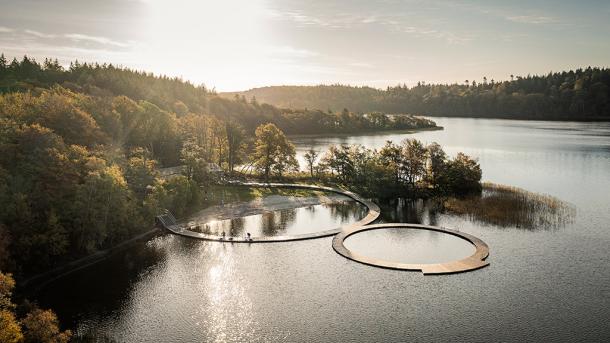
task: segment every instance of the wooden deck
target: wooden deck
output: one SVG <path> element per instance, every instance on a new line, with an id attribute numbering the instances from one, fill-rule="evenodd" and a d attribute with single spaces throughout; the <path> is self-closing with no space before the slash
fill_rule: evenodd
<path id="1" fill-rule="evenodd" d="M 489 249 L 486 243 L 474 236 L 461 232 L 449 229 L 433 226 L 415 224 L 393 223 L 381 224 L 369 225 L 358 227 L 353 227 L 338 234 L 333 239 L 332 246 L 335 251 L 346 258 L 368 265 L 391 269 L 415 271 L 420 271 L 425 275 L 459 273 L 478 269 L 490 265 L 485 259 L 489 256 Z M 381 229 L 394 228 L 415 229 L 435 231 L 453 235 L 463 239 L 474 245 L 476 249 L 474 254 L 470 256 L 460 260 L 443 263 L 429 264 L 411 264 L 388 261 L 361 255 L 346 248 L 344 244 L 345 239 L 354 234 L 365 231 Z"/>

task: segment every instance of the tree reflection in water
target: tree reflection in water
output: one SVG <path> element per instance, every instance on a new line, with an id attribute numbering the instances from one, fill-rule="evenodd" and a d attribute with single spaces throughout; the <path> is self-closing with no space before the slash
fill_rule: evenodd
<path id="1" fill-rule="evenodd" d="M 354 218 L 358 218 L 359 219 L 364 217 L 368 211 L 367 207 L 361 206 L 355 206 L 354 201 L 342 201 L 331 204 L 333 205 L 328 207 L 333 217 L 341 219 L 342 222 L 346 222 Z"/>
<path id="2" fill-rule="evenodd" d="M 296 217 L 296 209 L 286 209 L 275 211 L 267 212 L 262 215 L 260 220 L 261 230 L 265 236 L 275 236 L 279 233 L 285 231 L 287 227 L 295 221 Z"/>
<path id="3" fill-rule="evenodd" d="M 437 225 L 438 221 L 439 207 L 439 202 L 435 200 L 411 199 L 399 198 L 393 198 L 395 199 L 377 200 L 381 208 L 381 222 L 387 222 L 410 223 L 420 224 L 425 223 L 431 225 Z"/>
<path id="4" fill-rule="evenodd" d="M 238 217 L 240 218 L 235 218 L 229 221 L 228 220 L 229 226 L 229 234 L 232 236 L 236 236 L 242 234 L 244 231 L 244 218 L 242 217 Z"/>

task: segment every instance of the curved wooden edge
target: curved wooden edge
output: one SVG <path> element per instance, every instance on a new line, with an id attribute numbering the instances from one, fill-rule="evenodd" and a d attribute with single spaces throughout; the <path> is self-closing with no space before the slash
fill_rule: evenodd
<path id="1" fill-rule="evenodd" d="M 218 235 L 212 235 L 194 232 L 187 229 L 179 225 L 172 225 L 165 228 L 175 234 L 190 238 L 227 243 L 267 243 L 306 240 L 331 236 L 342 231 L 360 227 L 371 223 L 377 219 L 380 214 L 380 210 L 379 206 L 372 202 L 361 197 L 355 193 L 331 187 L 302 184 L 268 183 L 249 182 L 245 183 L 239 183 L 233 183 L 236 185 L 254 187 L 293 188 L 317 190 L 331 192 L 346 196 L 358 202 L 367 207 L 368 212 L 365 217 L 358 221 L 340 228 L 297 235 L 273 236 L 268 236 L 252 237 L 251 241 L 241 237 L 235 237 L 231 240 L 227 238 L 223 239 Z"/>
<path id="2" fill-rule="evenodd" d="M 450 229 L 433 226 L 417 224 L 395 223 L 387 223 L 355 227 L 342 231 L 333 238 L 332 245 L 333 249 L 339 254 L 351 260 L 365 264 L 382 268 L 413 271 L 420 271 L 425 275 L 433 275 L 458 273 L 470 271 L 482 268 L 490 264 L 485 260 L 489 255 L 489 248 L 486 243 L 476 237 L 469 234 Z M 443 263 L 429 264 L 413 264 L 394 262 L 370 257 L 358 254 L 346 248 L 344 244 L 345 239 L 352 235 L 357 233 L 372 230 L 383 229 L 386 228 L 394 228 L 417 229 L 435 231 L 453 235 L 463 239 L 475 246 L 475 254 L 460 260 Z"/>

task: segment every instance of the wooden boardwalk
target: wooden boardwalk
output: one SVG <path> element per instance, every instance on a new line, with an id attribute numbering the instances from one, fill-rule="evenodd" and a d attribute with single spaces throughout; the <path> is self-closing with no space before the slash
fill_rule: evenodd
<path id="1" fill-rule="evenodd" d="M 341 231 L 369 224 L 376 220 L 380 214 L 380 209 L 376 204 L 361 197 L 355 193 L 331 187 L 302 184 L 270 183 L 261 183 L 250 182 L 246 183 L 234 183 L 240 185 L 251 187 L 297 188 L 300 189 L 307 189 L 331 192 L 346 196 L 362 204 L 368 208 L 368 212 L 366 216 L 357 222 L 346 226 L 327 230 L 298 235 L 268 236 L 253 237 L 249 240 L 244 237 L 225 237 L 224 239 L 218 235 L 213 235 L 195 232 L 189 230 L 184 226 L 174 223 L 162 223 L 165 228 L 175 234 L 187 237 L 204 240 L 233 243 L 264 243 L 294 241 L 312 239 L 331 236 L 335 235 Z"/>
<path id="2" fill-rule="evenodd" d="M 378 224 L 351 228 L 343 231 L 335 236 L 332 243 L 333 249 L 341 255 L 349 259 L 365 264 L 384 268 L 393 269 L 415 271 L 421 271 L 424 275 L 435 274 L 447 274 L 464 272 L 479 269 L 490 264 L 485 260 L 489 254 L 489 249 L 486 243 L 474 236 L 461 232 L 440 227 L 416 224 L 394 223 Z M 381 229 L 394 228 L 415 229 L 435 231 L 456 236 L 465 240 L 474 245 L 476 249 L 474 254 L 470 256 L 460 260 L 443 263 L 425 264 L 413 264 L 394 262 L 361 255 L 346 248 L 344 244 L 345 239 L 354 234 L 365 231 Z"/>
<path id="3" fill-rule="evenodd" d="M 445 274 L 457 273 L 475 270 L 489 265 L 489 262 L 485 261 L 489 254 L 489 249 L 486 243 L 474 236 L 461 232 L 440 227 L 416 224 L 398 223 L 377 224 L 371 225 L 380 215 L 380 208 L 374 203 L 361 197 L 355 193 L 331 187 L 309 185 L 304 184 L 266 183 L 248 182 L 250 183 L 234 183 L 238 185 L 254 187 L 298 188 L 332 192 L 346 196 L 362 204 L 368 208 L 368 213 L 364 218 L 352 224 L 339 228 L 298 235 L 252 237 L 250 240 L 243 237 L 226 237 L 194 232 L 189 230 L 184 226 L 177 224 L 174 218 L 169 213 L 158 217 L 159 221 L 166 229 L 175 234 L 196 239 L 228 243 L 264 243 L 294 241 L 333 236 L 332 247 L 339 254 L 349 259 L 365 264 L 383 268 L 414 271 L 421 271 L 424 275 Z M 359 232 L 385 228 L 394 228 L 415 229 L 435 231 L 456 236 L 467 241 L 476 247 L 475 254 L 460 260 L 443 263 L 425 264 L 413 264 L 388 261 L 361 255 L 346 248 L 343 241 L 350 236 Z"/>

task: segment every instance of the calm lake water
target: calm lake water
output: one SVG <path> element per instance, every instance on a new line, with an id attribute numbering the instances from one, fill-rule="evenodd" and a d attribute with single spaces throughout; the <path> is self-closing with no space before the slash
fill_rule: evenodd
<path id="1" fill-rule="evenodd" d="M 392 228 L 376 230 L 362 232 L 349 237 L 344 241 L 344 245 L 350 250 L 355 251 L 363 255 L 389 261 L 396 261 L 412 263 L 443 263 L 461 259 L 474 253 L 475 249 L 472 244 L 458 237 L 433 231 Z"/>
<path id="2" fill-rule="evenodd" d="M 397 133 L 343 137 L 299 137 L 295 140 L 300 153 L 309 147 L 324 148 L 331 144 L 358 143 L 376 149 L 388 140 L 398 141 L 412 136 L 426 142 L 439 142 L 451 155 L 461 151 L 479 158 L 484 180 L 521 187 L 531 191 L 546 193 L 572 203 L 578 212 L 573 221 L 562 227 L 540 230 L 526 230 L 514 227 L 496 227 L 432 211 L 421 202 L 396 201 L 382 206 L 383 220 L 413 221 L 456 228 L 482 238 L 490 247 L 490 266 L 473 272 L 444 276 L 424 276 L 420 273 L 380 269 L 349 261 L 332 251 L 330 238 L 272 244 L 225 244 L 197 241 L 165 234 L 113 256 L 107 260 L 56 281 L 39 294 L 39 302 L 56 310 L 64 323 L 71 325 L 79 335 L 90 334 L 123 342 L 222 342 L 226 341 L 293 342 L 516 341 L 608 341 L 610 334 L 610 123 L 567 123 L 435 118 L 446 130 L 406 134 Z M 441 259 L 469 254 L 468 247 L 450 237 L 418 232 L 385 230 L 355 235 L 345 241 L 364 252 L 399 259 Z M 404 245 L 415 246 L 405 254 Z"/>

